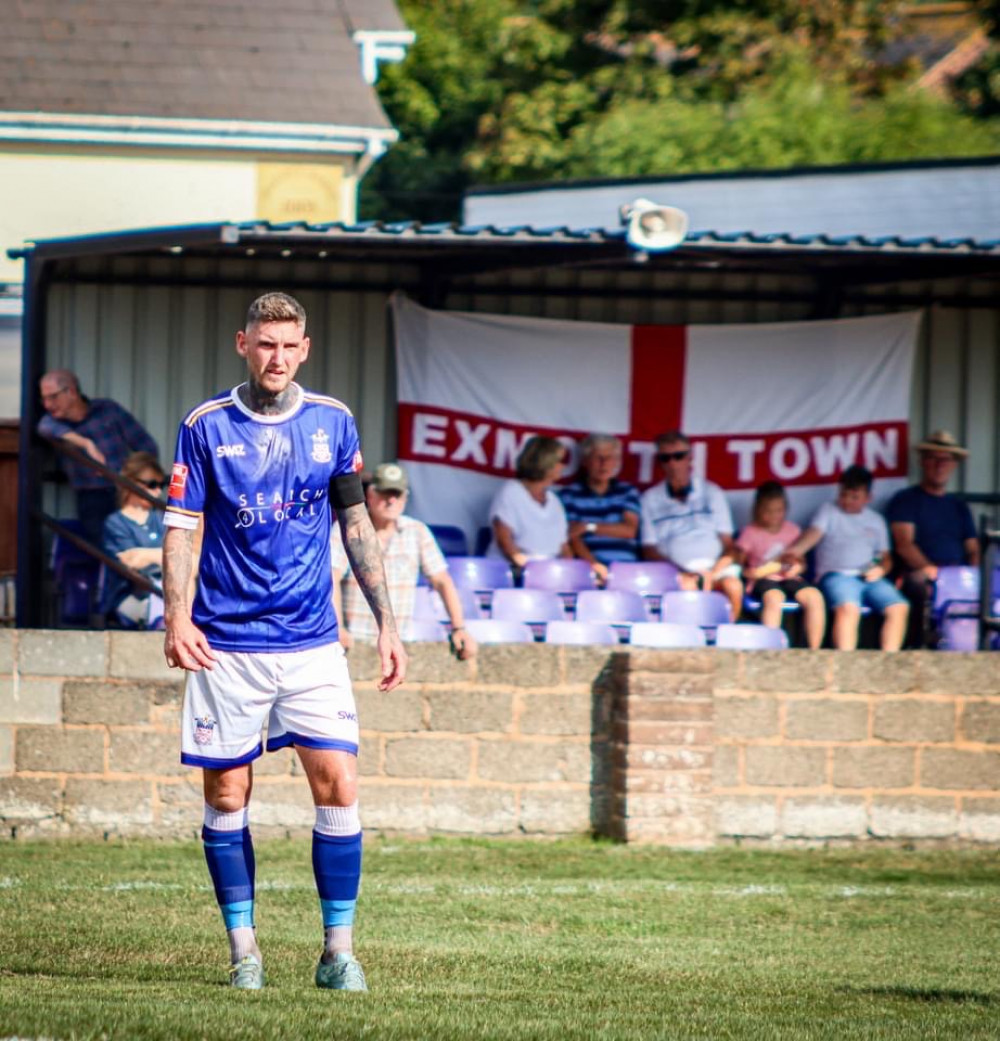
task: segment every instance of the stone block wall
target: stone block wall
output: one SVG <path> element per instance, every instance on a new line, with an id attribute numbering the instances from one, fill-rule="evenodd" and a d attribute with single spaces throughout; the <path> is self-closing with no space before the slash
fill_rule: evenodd
<path id="1" fill-rule="evenodd" d="M 987 654 L 836 652 L 789 651 L 731 655 L 718 659 L 715 681 L 715 743 L 714 784 L 717 835 L 736 838 L 806 840 L 857 839 L 1000 841 L 1000 656 Z"/>
<path id="2" fill-rule="evenodd" d="M 362 728 L 359 762 L 362 818 L 366 828 L 399 831 L 511 835 L 580 833 L 604 826 L 596 816 L 607 812 L 611 689 L 606 680 L 607 652 L 599 649 L 539 647 L 522 654 L 516 647 L 483 647 L 475 663 L 458 663 L 441 644 L 412 647 L 409 679 L 402 688 L 383 696 L 375 688 L 379 664 L 372 648 L 356 647 L 349 656 Z M 200 774 L 178 762 L 183 678 L 164 664 L 161 633 L 0 630 L 0 833 L 1 837 L 92 834 L 192 836 L 201 828 Z M 294 752 L 288 749 L 256 760 L 252 818 L 255 834 L 276 835 L 309 832 L 314 819 L 308 787 Z"/>
<path id="3" fill-rule="evenodd" d="M 457 663 L 442 645 L 413 645 L 408 682 L 387 696 L 374 689 L 379 665 L 372 648 L 357 647 L 350 658 L 362 727 L 360 760 L 362 821 L 370 830 L 498 835 L 557 835 L 595 831 L 629 841 L 694 846 L 740 840 L 786 842 L 893 840 L 997 842 L 1000 838 L 1000 654 L 671 651 L 514 645 L 483 647 L 475 663 Z M 200 829 L 202 799 L 198 772 L 181 766 L 178 759 L 182 681 L 162 660 L 162 634 L 0 630 L 0 836 L 127 835 L 192 836 Z M 295 754 L 289 750 L 257 760 L 252 815 L 254 831 L 262 835 L 305 834 L 314 822 L 308 790 Z"/>
<path id="4" fill-rule="evenodd" d="M 714 747 L 714 693 L 716 653 L 712 651 L 660 651 L 633 649 L 616 657 L 612 673 L 616 684 L 613 705 L 612 801 L 607 830 L 613 836 L 623 840 L 695 847 L 711 845 L 715 839 L 713 779 Z"/>

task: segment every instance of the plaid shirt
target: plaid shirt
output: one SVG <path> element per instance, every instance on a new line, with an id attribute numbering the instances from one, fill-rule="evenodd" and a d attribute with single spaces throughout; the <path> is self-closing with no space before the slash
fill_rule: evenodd
<path id="1" fill-rule="evenodd" d="M 118 473 L 131 452 L 144 451 L 158 456 L 158 449 L 155 441 L 129 412 L 110 399 L 86 399 L 88 406 L 87 416 L 77 422 L 58 420 L 47 414 L 40 420 L 37 430 L 43 436 L 55 440 L 69 433 L 75 433 L 92 441 L 105 456 L 105 465 Z M 72 487 L 76 490 L 107 488 L 114 487 L 113 483 L 90 469 L 62 457 L 61 464 Z"/>
<path id="2" fill-rule="evenodd" d="M 418 572 L 430 577 L 447 569 L 446 561 L 431 532 L 423 522 L 404 515 L 399 517 L 396 527 L 383 551 L 389 598 L 402 639 L 408 638 L 410 621 L 413 615 Z M 334 581 L 341 581 L 344 621 L 348 630 L 358 640 L 374 642 L 379 634 L 374 617 L 350 567 L 338 524 L 334 522 L 331 540 L 331 556 Z"/>

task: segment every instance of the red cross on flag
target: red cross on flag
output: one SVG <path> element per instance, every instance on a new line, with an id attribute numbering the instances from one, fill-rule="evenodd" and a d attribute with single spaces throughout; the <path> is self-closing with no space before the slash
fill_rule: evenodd
<path id="1" fill-rule="evenodd" d="M 905 484 L 912 363 L 921 314 L 909 312 L 827 321 L 733 325 L 629 325 L 427 310 L 397 294 L 393 299 L 399 390 L 399 457 L 409 473 L 413 514 L 429 523 L 458 524 L 471 537 L 488 522 L 488 506 L 499 480 L 513 475 L 517 455 L 530 435 L 545 434 L 561 438 L 572 453 L 563 481 L 575 479 L 577 443 L 590 432 L 618 434 L 625 446 L 621 478 L 644 488 L 663 478 L 655 461 L 655 437 L 662 432 L 680 429 L 691 438 L 696 471 L 727 490 L 738 525 L 746 521 L 754 489 L 764 480 L 777 480 L 790 489 L 791 516 L 802 523 L 821 502 L 831 498 L 838 476 L 853 462 L 867 466 L 876 475 L 875 498 L 880 501 Z"/>

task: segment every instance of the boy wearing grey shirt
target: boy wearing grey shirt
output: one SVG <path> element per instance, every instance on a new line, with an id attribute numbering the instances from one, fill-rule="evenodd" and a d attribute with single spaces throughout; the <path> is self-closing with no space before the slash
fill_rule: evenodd
<path id="1" fill-rule="evenodd" d="M 820 507 L 810 525 L 789 549 L 787 555 L 799 559 L 816 546 L 816 571 L 818 582 L 832 615 L 832 640 L 835 648 L 845 650 L 856 649 L 861 608 L 867 606 L 883 615 L 880 639 L 882 650 L 899 651 L 905 634 L 909 608 L 906 600 L 886 577 L 891 567 L 888 530 L 884 519 L 868 506 L 871 496 L 872 473 L 865 468 L 855 465 L 848 468 L 841 477 L 836 501 Z"/>

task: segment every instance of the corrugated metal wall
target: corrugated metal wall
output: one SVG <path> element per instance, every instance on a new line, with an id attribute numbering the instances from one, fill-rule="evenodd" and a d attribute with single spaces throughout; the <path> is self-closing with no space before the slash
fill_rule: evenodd
<path id="1" fill-rule="evenodd" d="M 286 289 L 300 298 L 307 309 L 314 348 L 301 380 L 309 386 L 343 399 L 356 413 L 368 462 L 393 456 L 395 439 L 395 377 L 387 309 L 387 286 L 417 287 L 420 273 L 415 266 L 336 265 L 294 261 L 139 260 L 79 261 L 70 282 L 58 282 L 50 289 L 47 367 L 66 366 L 78 372 L 86 394 L 111 397 L 130 408 L 158 440 L 165 460 L 171 458 L 177 423 L 188 409 L 211 394 L 242 379 L 242 364 L 232 346 L 249 300 L 268 287 Z M 646 270 L 613 274 L 555 269 L 478 277 L 474 291 L 450 294 L 445 305 L 450 309 L 616 322 L 675 323 L 728 323 L 803 320 L 813 314 L 812 283 L 807 279 L 712 274 L 656 276 L 661 295 L 643 299 L 628 294 L 648 290 L 651 274 Z M 844 316 L 913 308 L 912 295 L 932 290 L 941 296 L 966 295 L 983 304 L 970 309 L 936 306 L 928 308 L 915 367 L 911 421 L 914 436 L 934 427 L 947 427 L 973 449 L 957 480 L 959 489 L 980 492 L 1000 491 L 1000 458 L 996 435 L 1000 404 L 1000 310 L 985 283 L 949 283 L 878 287 L 842 309 Z M 702 292 L 725 294 L 723 299 L 698 299 Z M 141 284 L 159 278 L 171 284 Z"/>

